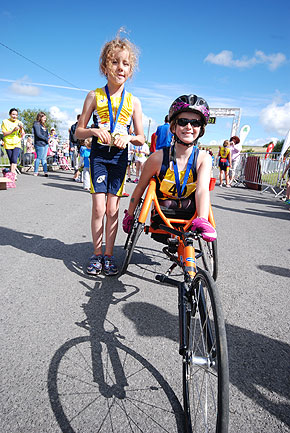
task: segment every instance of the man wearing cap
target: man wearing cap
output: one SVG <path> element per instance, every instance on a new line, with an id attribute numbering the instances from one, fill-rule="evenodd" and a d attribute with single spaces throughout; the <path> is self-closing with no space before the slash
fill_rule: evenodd
<path id="1" fill-rule="evenodd" d="M 229 175 L 230 183 L 231 185 L 234 180 L 235 174 L 235 172 L 237 167 L 240 159 L 240 153 L 242 149 L 242 146 L 241 146 L 239 137 L 235 136 L 231 136 L 230 141 L 231 162 L 232 166 L 231 166 Z"/>

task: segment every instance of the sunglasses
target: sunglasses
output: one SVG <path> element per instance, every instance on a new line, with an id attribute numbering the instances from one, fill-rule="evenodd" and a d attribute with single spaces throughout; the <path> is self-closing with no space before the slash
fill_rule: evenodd
<path id="1" fill-rule="evenodd" d="M 188 125 L 189 122 L 192 127 L 200 127 L 202 126 L 202 122 L 201 121 L 196 119 L 179 118 L 178 117 L 177 122 L 178 125 L 183 127 Z"/>

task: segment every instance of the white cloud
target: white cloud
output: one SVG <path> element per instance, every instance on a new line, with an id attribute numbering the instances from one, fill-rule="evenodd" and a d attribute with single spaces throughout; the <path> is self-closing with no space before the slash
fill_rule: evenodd
<path id="1" fill-rule="evenodd" d="M 264 127 L 268 131 L 276 131 L 280 135 L 285 136 L 290 127 L 290 101 L 282 105 L 278 105 L 275 101 L 263 109 L 260 116 L 260 121 Z"/>
<path id="2" fill-rule="evenodd" d="M 261 51 L 256 51 L 256 56 L 258 64 L 259 63 L 267 63 L 269 64 L 269 68 L 270 70 L 274 70 L 276 69 L 284 63 L 286 62 L 286 57 L 284 54 L 280 53 L 266 55 Z"/>
<path id="3" fill-rule="evenodd" d="M 10 88 L 13 93 L 15 94 L 29 96 L 37 96 L 40 94 L 40 90 L 38 87 L 32 86 L 33 85 L 23 83 L 21 80 L 19 80 L 11 84 Z"/>
<path id="4" fill-rule="evenodd" d="M 52 117 L 59 121 L 59 125 L 60 133 L 64 139 L 68 138 L 68 130 L 71 126 L 72 124 L 76 122 L 76 116 L 67 112 L 68 111 L 62 111 L 59 107 L 55 106 L 51 106 L 53 107 L 50 107 L 49 111 Z"/>
<path id="5" fill-rule="evenodd" d="M 228 50 L 224 50 L 217 54 L 210 53 L 204 60 L 206 62 L 212 63 L 220 66 L 240 68 L 249 68 L 254 66 L 258 64 L 268 64 L 269 70 L 274 70 L 286 62 L 286 56 L 281 53 L 275 53 L 267 55 L 261 50 L 256 50 L 254 57 L 248 58 L 247 56 L 243 56 L 239 59 L 233 59 L 233 52 Z"/>

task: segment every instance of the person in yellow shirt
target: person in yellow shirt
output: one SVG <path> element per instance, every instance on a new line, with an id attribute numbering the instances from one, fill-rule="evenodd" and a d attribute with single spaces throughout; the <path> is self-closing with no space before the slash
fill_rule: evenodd
<path id="1" fill-rule="evenodd" d="M 223 174 L 224 172 L 226 183 L 226 187 L 230 188 L 229 173 L 229 168 L 231 168 L 231 156 L 230 147 L 229 149 L 230 142 L 227 140 L 225 140 L 222 147 L 220 148 L 219 153 L 219 157 L 220 157 L 219 161 L 220 177 L 219 175 L 220 182 L 220 186 L 222 186 L 223 182 Z"/>
<path id="2" fill-rule="evenodd" d="M 123 189 L 125 181 L 128 159 L 128 142 L 136 146 L 142 146 L 145 140 L 143 131 L 141 102 L 125 89 L 125 83 L 133 74 L 137 66 L 137 49 L 128 39 L 118 37 L 106 43 L 102 49 L 100 57 L 100 73 L 106 77 L 107 82 L 105 86 L 89 92 L 85 100 L 82 113 L 78 121 L 75 137 L 79 140 L 83 140 L 92 137 L 90 160 L 90 169 L 92 204 L 92 213 L 91 224 L 94 252 L 89 261 L 86 272 L 91 275 L 97 275 L 103 270 L 104 274 L 108 276 L 116 275 L 118 271 L 113 255 L 113 251 L 118 225 L 119 201 L 123 194 Z M 102 243 L 104 229 L 106 239 L 104 255 L 102 253 Z M 93 117 L 94 128 L 86 128 L 92 114 Z M 133 125 L 134 135 L 130 134 L 130 125 Z"/>
<path id="3" fill-rule="evenodd" d="M 21 141 L 25 134 L 24 128 L 22 123 L 18 119 L 18 110 L 15 108 L 11 108 L 9 112 L 10 118 L 3 120 L 1 129 L 2 128 L 4 147 L 6 150 L 10 163 L 10 170 L 13 175 L 14 173 L 14 179 L 15 177 L 17 162 L 21 148 Z"/>
<path id="4" fill-rule="evenodd" d="M 129 208 L 124 212 L 123 229 L 126 234 L 130 232 L 134 218 L 134 210 L 153 176 L 156 178 L 156 194 L 161 208 L 186 210 L 192 215 L 197 211 L 197 218 L 193 219 L 191 230 L 199 230 L 204 240 L 208 242 L 213 242 L 217 236 L 215 229 L 208 220 L 210 202 L 209 191 L 209 185 L 212 167 L 212 159 L 206 151 L 198 149 L 198 139 L 203 136 L 210 116 L 209 106 L 203 98 L 193 94 L 179 96 L 174 100 L 169 109 L 170 130 L 173 135 L 171 146 L 162 148 L 151 154 L 144 165 L 140 179 L 131 197 Z"/>

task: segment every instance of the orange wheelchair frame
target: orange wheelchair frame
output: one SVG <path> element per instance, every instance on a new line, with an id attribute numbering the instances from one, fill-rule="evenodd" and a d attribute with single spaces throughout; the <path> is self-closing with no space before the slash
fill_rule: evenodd
<path id="1" fill-rule="evenodd" d="M 217 258 L 216 239 L 213 243 L 203 241 L 199 233 L 190 230 L 191 223 L 196 214 L 189 219 L 168 218 L 161 208 L 156 195 L 156 181 L 153 177 L 150 181 L 144 201 L 141 199 L 135 210 L 133 224 L 124 248 L 126 252 L 121 273 L 125 273 L 141 232 L 171 236 L 167 240 L 168 245 L 162 250 L 173 263 L 166 273 L 154 276 L 157 281 L 178 287 L 179 346 L 179 353 L 182 357 L 183 404 L 186 429 L 186 433 L 196 433 L 200 431 L 210 431 L 218 433 L 227 433 L 229 420 L 229 376 L 226 333 L 221 303 L 216 285 L 214 280 L 217 276 Z M 155 221 L 159 228 L 152 228 L 152 221 L 150 226 L 145 226 L 152 202 L 161 222 Z M 184 281 L 179 281 L 171 278 L 170 274 L 176 266 L 180 266 L 183 271 Z M 196 260 L 201 256 L 205 270 L 196 265 Z M 210 223 L 215 226 L 212 209 L 210 205 L 209 218 Z M 207 253 L 211 254 L 212 268 L 205 259 Z M 194 248 L 194 241 L 198 241 L 200 249 Z"/>
<path id="2" fill-rule="evenodd" d="M 174 250 L 173 246 L 174 241 L 171 242 L 171 247 L 169 253 L 167 248 L 163 248 L 163 252 L 176 264 L 173 268 L 177 265 L 182 265 L 192 279 L 196 272 L 196 258 L 201 257 L 206 270 L 210 272 L 216 281 L 217 275 L 217 242 L 208 243 L 203 241 L 202 238 L 195 233 L 194 238 L 199 242 L 199 249 L 195 249 L 192 245 L 185 245 L 179 234 L 187 232 L 190 227 L 192 222 L 197 216 L 196 212 L 189 220 L 167 217 L 162 210 L 156 194 L 156 181 L 153 177 L 150 181 L 144 201 L 141 199 L 135 211 L 133 225 L 131 231 L 128 236 L 125 246 L 125 257 L 121 271 L 121 275 L 125 273 L 130 262 L 135 246 L 142 231 L 145 231 L 146 234 L 151 233 L 165 235 L 170 235 L 174 238 L 179 237 L 178 247 L 176 251 L 179 258 L 175 259 L 172 253 Z M 151 208 L 152 202 L 154 205 L 154 209 L 165 224 L 156 229 L 151 226 L 145 226 L 147 218 Z M 210 204 L 208 220 L 215 228 L 215 222 L 211 205 Z M 195 250 L 200 254 L 195 257 Z"/>

